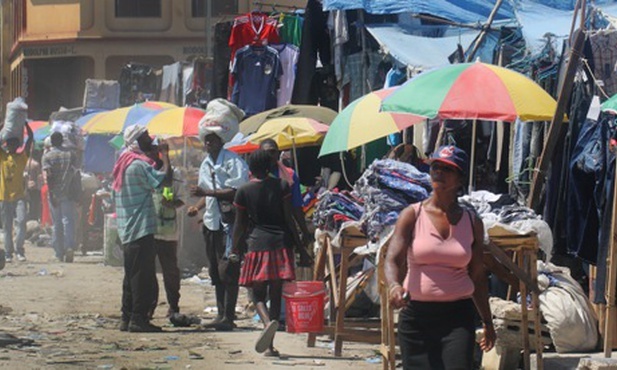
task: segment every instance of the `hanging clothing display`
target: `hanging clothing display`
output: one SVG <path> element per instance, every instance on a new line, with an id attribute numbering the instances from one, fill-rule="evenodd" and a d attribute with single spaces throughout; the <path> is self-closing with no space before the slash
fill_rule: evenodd
<path id="1" fill-rule="evenodd" d="M 376 90 L 383 85 L 383 81 L 376 81 L 377 73 L 380 63 L 383 58 L 378 52 L 367 52 L 368 66 L 367 65 L 366 81 L 363 81 L 363 75 L 362 70 L 364 66 L 363 53 L 359 52 L 348 56 L 345 64 L 344 73 L 342 84 L 345 85 L 349 83 L 350 87 L 349 101 L 351 102 L 359 98 L 368 92 Z"/>
<path id="2" fill-rule="evenodd" d="M 270 18 L 266 13 L 253 12 L 235 18 L 228 43 L 231 50 L 231 60 L 233 61 L 238 50 L 248 45 L 263 45 L 279 43 L 280 41 L 276 19 Z"/>
<path id="3" fill-rule="evenodd" d="M 235 18 L 228 42 L 230 49 L 230 70 L 232 70 L 236 54 L 238 50 L 246 46 L 253 45 L 265 45 L 280 43 L 280 37 L 278 31 L 278 24 L 275 18 L 270 18 L 267 14 L 258 12 L 252 12 Z M 228 84 L 228 88 L 233 89 L 235 83 L 233 73 L 229 75 Z M 232 91 L 228 90 L 228 96 L 231 100 Z"/>
<path id="4" fill-rule="evenodd" d="M 181 63 L 177 62 L 170 65 L 163 66 L 162 70 L 162 74 L 161 91 L 159 97 L 159 101 L 168 102 L 176 105 L 180 105 L 181 101 L 179 97 L 180 89 L 180 79 L 182 74 Z"/>
<path id="5" fill-rule="evenodd" d="M 280 39 L 282 43 L 292 44 L 297 47 L 301 46 L 303 23 L 304 25 L 304 20 L 301 16 L 297 15 L 293 15 L 281 13 L 278 18 L 278 22 L 283 26 L 279 29 Z"/>
<path id="6" fill-rule="evenodd" d="M 291 44 L 273 44 L 271 47 L 278 51 L 282 72 L 279 88 L 277 94 L 277 100 L 278 106 L 286 105 L 291 103 L 291 97 L 292 97 L 296 74 L 296 66 L 298 62 L 299 53 L 299 49 L 295 46 Z"/>
<path id="7" fill-rule="evenodd" d="M 313 87 L 318 55 L 322 65 L 325 66 L 331 64 L 330 40 L 327 25 L 327 13 L 323 11 L 321 2 L 317 0 L 308 0 L 306 8 L 302 34 L 302 41 L 300 47 L 300 53 L 297 71 L 297 75 L 292 99 L 292 103 L 297 104 L 311 104 L 316 105 L 319 101 L 317 94 L 319 89 Z M 332 70 L 333 83 L 336 90 L 336 78 Z M 334 109 L 338 110 L 337 103 Z"/>
<path id="8" fill-rule="evenodd" d="M 617 64 L 617 53 L 615 53 L 615 46 L 617 43 L 617 31 L 613 30 L 601 30 L 591 35 L 589 39 L 593 55 L 593 59 L 594 73 L 597 79 L 601 80 L 605 84 L 603 88 L 607 95 L 611 96 L 617 93 L 617 76 L 616 72 Z"/>
<path id="9" fill-rule="evenodd" d="M 277 107 L 277 84 L 282 72 L 281 64 L 278 52 L 270 46 L 247 46 L 237 51 L 232 68 L 232 75 L 235 81 L 233 87 L 231 101 L 239 107 L 244 110 L 247 116 L 252 115 Z"/>
<path id="10" fill-rule="evenodd" d="M 606 117 L 598 121 L 588 120 L 583 126 L 573 149 L 570 162 L 569 191 L 567 195 L 567 226 L 566 230 L 568 243 L 568 249 L 570 253 L 594 265 L 597 263 L 597 257 L 599 241 L 598 237 L 600 222 L 600 206 L 603 193 L 607 162 L 608 125 Z"/>
<path id="11" fill-rule="evenodd" d="M 213 79 L 212 84 L 211 99 L 222 98 L 226 98 L 228 95 L 228 91 L 229 69 L 231 57 L 231 49 L 229 45 L 229 40 L 231 36 L 233 21 L 216 23 L 214 31 L 213 60 Z"/>

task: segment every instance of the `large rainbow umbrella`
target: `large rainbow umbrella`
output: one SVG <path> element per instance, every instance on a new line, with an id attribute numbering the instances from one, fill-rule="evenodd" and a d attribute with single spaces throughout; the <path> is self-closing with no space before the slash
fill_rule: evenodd
<path id="1" fill-rule="evenodd" d="M 31 121 L 27 123 L 32 130 L 34 137 L 34 142 L 42 142 L 46 137 L 50 135 L 51 127 L 47 121 Z M 24 126 L 24 139 L 28 138 L 27 137 L 27 131 Z"/>
<path id="2" fill-rule="evenodd" d="M 319 156 L 346 151 L 403 130 L 412 125 L 425 121 L 426 118 L 414 115 L 380 112 L 380 106 L 383 100 L 397 90 L 398 86 L 386 89 L 375 91 L 357 99 L 340 112 L 333 121 L 323 141 L 320 151 Z"/>
<path id="3" fill-rule="evenodd" d="M 422 73 L 406 83 L 394 93 L 383 101 L 381 110 L 389 112 L 409 113 L 430 118 L 488 120 L 514 122 L 517 117 L 524 121 L 542 121 L 551 120 L 556 110 L 556 101 L 534 81 L 519 73 L 505 68 L 478 62 L 451 65 Z"/>
<path id="4" fill-rule="evenodd" d="M 201 109 L 190 107 L 179 107 L 154 112 L 147 115 L 138 120 L 137 123 L 147 127 L 149 134 L 155 135 L 175 137 L 197 136 L 199 131 L 198 126 L 200 119 L 207 113 Z"/>
<path id="5" fill-rule="evenodd" d="M 137 123 L 142 118 L 159 110 L 177 108 L 174 104 L 162 102 L 152 102 L 148 101 L 143 103 L 139 103 L 132 106 L 117 109 L 92 115 L 89 121 L 84 122 L 80 122 L 82 129 L 89 134 L 119 134 L 126 128 Z"/>

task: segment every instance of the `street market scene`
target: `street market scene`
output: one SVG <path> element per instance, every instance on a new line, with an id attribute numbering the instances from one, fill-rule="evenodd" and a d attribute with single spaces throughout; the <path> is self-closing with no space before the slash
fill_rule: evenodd
<path id="1" fill-rule="evenodd" d="M 0 0 L 0 369 L 319 369 L 526 369 L 617 369 L 617 92 L 617 0 Z"/>

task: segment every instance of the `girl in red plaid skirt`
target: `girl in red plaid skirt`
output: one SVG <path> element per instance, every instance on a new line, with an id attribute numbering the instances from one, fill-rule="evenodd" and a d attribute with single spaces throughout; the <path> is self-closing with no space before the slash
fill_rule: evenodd
<path id="1" fill-rule="evenodd" d="M 291 215 L 291 189 L 286 181 L 269 176 L 271 158 L 266 151 L 259 149 L 249 156 L 249 168 L 253 176 L 252 180 L 238 189 L 235 196 L 236 216 L 233 235 L 234 251 L 239 251 L 242 241 L 246 239 L 247 251 L 243 261 L 239 280 L 239 284 L 248 288 L 257 311 L 264 325 L 264 329 L 257 341 L 255 348 L 258 353 L 266 352 L 266 355 L 277 356 L 278 352 L 273 348 L 273 340 L 278 327 L 278 320 L 281 312 L 282 286 L 284 281 L 290 281 L 295 279 L 294 261 L 292 244 L 301 242 Z M 268 298 L 270 299 L 270 309 L 265 305 Z"/>

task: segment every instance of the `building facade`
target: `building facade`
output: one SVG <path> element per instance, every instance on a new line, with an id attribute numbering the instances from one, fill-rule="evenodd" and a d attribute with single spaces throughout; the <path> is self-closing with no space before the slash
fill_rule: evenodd
<path id="1" fill-rule="evenodd" d="M 175 62 L 206 56 L 209 45 L 206 36 L 206 0 L 0 0 L 2 27 L 0 54 L 2 58 L 2 68 L 0 77 L 0 94 L 3 110 L 7 102 L 17 96 L 24 96 L 29 105 L 30 119 L 47 120 L 50 113 L 61 107 L 77 107 L 82 105 L 85 80 L 89 78 L 113 80 L 118 79 L 122 67 L 130 62 L 144 63 L 156 68 Z M 258 7 L 254 1 L 238 0 L 212 0 L 211 26 L 219 21 L 233 18 L 235 14 L 248 12 Z M 275 4 L 303 7 L 307 1 L 281 0 Z M 270 11 L 268 5 L 260 5 L 264 11 Z M 263 4 L 272 4 L 276 1 L 262 0 Z"/>

